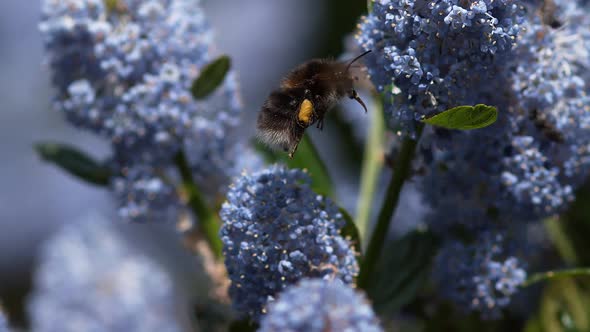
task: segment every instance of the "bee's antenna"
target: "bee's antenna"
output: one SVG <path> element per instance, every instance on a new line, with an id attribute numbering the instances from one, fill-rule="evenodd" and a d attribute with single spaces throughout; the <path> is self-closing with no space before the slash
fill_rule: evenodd
<path id="1" fill-rule="evenodd" d="M 361 58 L 371 52 L 371 50 L 367 50 L 369 51 L 366 51 L 360 55 L 351 60 L 348 64 L 346 68 L 346 71 L 348 71 L 350 67 L 353 63 Z"/>

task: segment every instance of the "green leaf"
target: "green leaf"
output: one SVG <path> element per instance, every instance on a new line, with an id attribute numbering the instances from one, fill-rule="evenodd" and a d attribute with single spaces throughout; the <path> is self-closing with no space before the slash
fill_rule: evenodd
<path id="1" fill-rule="evenodd" d="M 231 322 L 228 328 L 228 332 L 253 332 L 257 331 L 258 327 L 258 324 L 254 323 L 251 321 L 247 319 L 244 319 L 240 320 L 236 320 Z"/>
<path id="2" fill-rule="evenodd" d="M 430 117 L 422 120 L 422 122 L 432 125 L 449 129 L 468 130 L 483 128 L 493 124 L 497 119 L 497 109 L 494 107 L 481 104 L 473 106 L 459 106 L 445 111 Z"/>
<path id="3" fill-rule="evenodd" d="M 587 179 L 584 185 L 579 187 L 575 193 L 575 200 L 569 206 L 567 212 L 559 217 L 559 220 L 552 220 L 547 224 L 548 228 L 553 229 L 561 236 L 556 237 L 552 236 L 553 240 L 557 247 L 563 259 L 569 264 L 573 266 L 590 266 L 590 241 L 588 241 L 588 234 L 590 234 L 590 181 Z"/>
<path id="4" fill-rule="evenodd" d="M 581 254 L 574 245 L 576 244 L 570 233 L 567 233 L 566 223 L 556 217 L 552 217 L 544 220 L 544 224 L 546 232 L 547 233 L 552 244 L 559 254 L 564 262 L 570 266 L 581 265 L 578 255 Z M 578 232 L 585 230 L 578 228 Z"/>
<path id="5" fill-rule="evenodd" d="M 312 180 L 311 187 L 316 193 L 326 196 L 331 197 L 333 193 L 332 188 L 332 182 L 326 167 L 318 152 L 308 134 L 305 134 L 300 142 L 296 152 L 291 160 L 286 153 L 274 151 L 270 149 L 258 142 L 254 144 L 257 151 L 262 154 L 266 161 L 270 163 L 281 163 L 292 169 L 294 168 L 307 170 Z"/>
<path id="6" fill-rule="evenodd" d="M 316 148 L 308 134 L 305 134 L 298 147 L 297 152 L 292 159 L 287 158 L 286 155 L 282 157 L 286 159 L 286 164 L 291 168 L 307 169 L 313 181 L 311 187 L 319 194 L 331 197 L 333 193 L 332 188 L 332 182 L 327 169 Z"/>
<path id="7" fill-rule="evenodd" d="M 531 318 L 530 318 L 525 325 L 523 332 L 543 332 L 544 330 L 542 324 L 542 323 L 539 318 L 540 317 L 535 316 Z"/>
<path id="8" fill-rule="evenodd" d="M 586 290 L 571 279 L 559 279 L 551 282 L 544 291 L 541 301 L 539 317 L 544 330 L 546 331 L 565 332 L 576 332 L 587 331 L 590 327 L 590 323 L 589 319 L 590 315 L 588 298 L 590 294 Z"/>
<path id="9" fill-rule="evenodd" d="M 50 162 L 61 168 L 70 174 L 79 178 L 87 182 L 95 185 L 104 186 L 108 185 L 110 177 L 112 176 L 111 170 L 107 167 L 76 148 L 65 144 L 55 143 L 46 143 L 41 143 L 35 144 L 34 148 L 43 160 Z"/>
<path id="10" fill-rule="evenodd" d="M 437 247 L 435 237 L 430 233 L 422 231 L 414 231 L 395 241 L 390 242 L 385 248 L 374 274 L 370 276 L 368 293 L 378 313 L 386 315 L 399 309 L 413 300 L 422 288 L 430 273 L 430 266 Z"/>
<path id="11" fill-rule="evenodd" d="M 228 56 L 224 55 L 219 57 L 215 60 L 204 67 L 200 75 L 193 83 L 191 89 L 192 94 L 195 99 L 202 99 L 208 96 L 218 88 L 222 83 L 231 66 L 231 60 Z"/>

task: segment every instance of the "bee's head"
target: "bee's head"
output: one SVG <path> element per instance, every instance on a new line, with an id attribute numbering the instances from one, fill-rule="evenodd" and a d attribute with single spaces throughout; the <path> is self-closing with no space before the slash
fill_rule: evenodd
<path id="1" fill-rule="evenodd" d="M 348 92 L 348 97 L 351 99 L 355 99 L 364 109 L 366 114 L 367 112 L 367 108 L 365 104 L 360 97 L 356 91 L 352 86 Z M 371 52 L 371 50 L 368 50 L 353 59 L 347 64 L 346 68 L 346 72 L 349 73 L 350 68 L 353 63 L 361 58 Z"/>

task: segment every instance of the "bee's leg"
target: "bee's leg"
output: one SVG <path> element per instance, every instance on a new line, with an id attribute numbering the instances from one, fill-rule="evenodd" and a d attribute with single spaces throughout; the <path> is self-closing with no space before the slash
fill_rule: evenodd
<path id="1" fill-rule="evenodd" d="M 300 142 L 303 137 L 305 128 L 299 127 L 300 126 L 295 126 L 293 127 L 292 128 L 289 143 L 289 148 L 290 148 L 288 156 L 292 159 L 297 149 Z"/>
<path id="2" fill-rule="evenodd" d="M 299 142 L 298 141 L 289 153 L 288 155 L 290 159 L 292 159 L 294 155 L 295 151 L 296 152 Z"/>
<path id="3" fill-rule="evenodd" d="M 320 119 L 319 117 L 316 128 L 321 129 L 319 130 L 323 130 L 324 124 L 324 119 L 322 116 Z"/>

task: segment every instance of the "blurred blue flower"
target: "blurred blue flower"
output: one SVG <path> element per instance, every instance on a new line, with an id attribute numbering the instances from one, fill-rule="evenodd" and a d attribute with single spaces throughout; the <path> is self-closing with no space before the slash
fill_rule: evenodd
<path id="1" fill-rule="evenodd" d="M 463 310 L 480 312 L 486 318 L 497 318 L 501 315 L 501 311 L 508 306 L 512 295 L 516 293 L 520 285 L 525 281 L 527 274 L 521 261 L 512 255 L 506 244 L 506 240 L 500 232 L 481 232 L 470 244 L 464 244 L 458 241 L 448 241 L 440 250 L 433 269 L 436 282 L 443 296 L 460 305 Z"/>
<path id="2" fill-rule="evenodd" d="M 575 190 L 590 173 L 590 153 L 590 107 L 590 40 L 588 8 L 575 1 L 555 0 L 554 23 L 540 16 L 542 1 L 385 1 L 374 1 L 373 11 L 362 23 L 358 38 L 363 48 L 375 50 L 378 56 L 367 59 L 371 78 L 387 102 L 391 100 L 392 127 L 411 134 L 416 118 L 463 104 L 483 103 L 498 106 L 498 121 L 490 127 L 472 131 L 452 131 L 430 127 L 425 127 L 418 149 L 417 167 L 425 172 L 417 181 L 424 200 L 430 206 L 426 221 L 443 239 L 444 250 L 439 257 L 437 274 L 441 292 L 464 307 L 494 318 L 506 304 L 525 275 L 521 253 L 498 239 L 507 237 L 526 246 L 521 228 L 564 210 L 573 199 Z M 467 233 L 477 241 L 466 241 L 456 233 Z"/>
<path id="3" fill-rule="evenodd" d="M 532 17 L 528 22 L 526 34 L 522 37 L 516 50 L 518 58 L 513 75 L 513 89 L 516 102 L 514 114 L 520 135 L 514 138 L 512 144 L 515 155 L 504 162 L 512 166 L 505 176 L 508 189 L 514 193 L 519 202 L 535 205 L 537 210 L 544 207 L 546 214 L 562 212 L 564 206 L 573 199 L 573 192 L 587 177 L 590 167 L 590 83 L 590 32 L 587 28 L 590 24 L 590 19 L 587 14 L 589 7 L 582 8 L 576 1 L 556 1 L 555 17 L 564 25 L 555 29 L 548 26 L 537 17 Z"/>
<path id="4" fill-rule="evenodd" d="M 123 219 L 142 222 L 174 219 L 181 211 L 182 205 L 176 194 L 174 177 L 163 178 L 162 174 L 171 174 L 172 159 L 179 151 L 184 150 L 200 190 L 213 201 L 224 194 L 231 179 L 243 169 L 257 167 L 263 163 L 241 143 L 236 131 L 242 106 L 238 83 L 234 73 L 230 71 L 221 87 L 203 101 L 194 100 L 190 91 L 191 85 L 203 66 L 211 60 L 212 34 L 198 0 L 117 0 L 107 9 L 103 0 L 43 0 L 41 30 L 43 34 L 49 62 L 57 92 L 55 108 L 62 110 L 74 125 L 94 131 L 111 140 L 114 154 L 111 165 L 116 173 L 123 174 L 110 181 L 118 201 L 120 214 Z"/>
<path id="5" fill-rule="evenodd" d="M 39 267 L 35 277 L 35 289 L 29 306 L 33 331 L 50 332 L 87 331 L 92 332 L 117 331 L 145 331 L 182 331 L 179 321 L 179 308 L 177 308 L 172 279 L 156 263 L 129 247 L 124 239 L 119 236 L 107 220 L 93 217 L 81 222 L 68 225 L 49 241 L 42 253 Z"/>
<path id="6" fill-rule="evenodd" d="M 406 0 L 381 0 L 372 2 L 372 11 L 362 21 L 356 38 L 363 49 L 374 51 L 365 59 L 371 79 L 378 90 L 385 94 L 385 109 L 391 127 L 403 134 L 413 135 L 416 119 L 460 105 L 478 103 L 481 95 L 495 92 L 493 84 L 486 86 L 488 81 L 493 81 L 496 74 L 494 65 L 506 56 L 513 47 L 524 17 L 524 7 L 517 0 L 484 0 L 468 1 L 446 0 L 428 1 Z M 476 83 L 479 89 L 471 88 Z"/>
<path id="7" fill-rule="evenodd" d="M 432 224 L 438 229 L 459 223 L 478 227 L 491 219 L 533 221 L 562 212 L 573 199 L 574 191 L 588 175 L 590 168 L 590 115 L 590 86 L 586 82 L 590 81 L 590 34 L 586 28 L 590 20 L 574 2 L 557 1 L 558 16 L 571 24 L 555 29 L 547 25 L 537 16 L 538 8 L 529 8 L 530 16 L 522 25 L 527 29 L 517 40 L 513 58 L 504 64 L 496 79 L 503 83 L 493 98 L 478 100 L 484 103 L 502 105 L 497 123 L 488 128 L 469 132 L 456 132 L 427 128 L 420 146 L 422 163 L 427 172 L 421 181 L 425 199 L 433 208 Z M 460 209 L 452 209 L 452 205 L 462 201 Z M 481 85 L 473 85 L 472 90 L 478 90 Z"/>
<path id="8" fill-rule="evenodd" d="M 1 309 L 0 311 L 0 332 L 10 332 L 10 329 L 9 329 L 7 320 L 2 311 Z"/>
<path id="9" fill-rule="evenodd" d="M 308 185 L 310 177 L 300 170 L 288 170 L 283 167 L 275 165 L 264 170 L 250 174 L 246 174 L 235 180 L 228 193 L 220 214 L 224 223 L 220 231 L 227 270 L 232 283 L 229 292 L 236 310 L 257 320 L 266 310 L 266 303 L 286 287 L 295 283 L 303 278 L 312 277 L 335 279 L 351 284 L 358 272 L 355 250 L 349 241 L 339 234 L 345 222 L 336 205 L 332 201 L 313 192 Z"/>
<path id="10" fill-rule="evenodd" d="M 378 332 L 383 331 L 374 312 L 362 293 L 357 293 L 353 288 L 338 281 L 329 281 L 318 279 L 303 279 L 296 285 L 290 286 L 280 293 L 278 299 L 268 305 L 268 314 L 262 318 L 260 332 L 282 331 L 289 332 L 336 332 L 340 331 L 355 332 Z"/>
<path id="11" fill-rule="evenodd" d="M 187 140 L 194 139 L 199 129 L 212 127 L 225 133 L 236 125 L 240 108 L 234 76 L 230 75 L 221 90 L 204 102 L 193 101 L 189 88 L 203 66 L 210 60 L 212 33 L 197 0 L 138 1 L 134 0 L 118 0 L 116 8 L 107 11 L 102 0 L 44 0 L 41 27 L 57 92 L 55 108 L 64 111 L 68 119 L 76 125 L 97 132 L 111 140 L 118 159 L 127 163 L 134 161 L 155 163 L 161 161 L 165 162 L 179 150 Z M 223 134 L 215 139 L 226 139 Z"/>
<path id="12" fill-rule="evenodd" d="M 149 166 L 139 165 L 121 168 L 122 172 L 122 176 L 113 177 L 111 181 L 111 187 L 119 205 L 118 209 L 119 215 L 123 220 L 138 222 L 154 222 L 175 221 L 183 209 L 183 205 L 173 183 L 167 182 L 162 178 L 164 169 L 155 169 Z"/>

